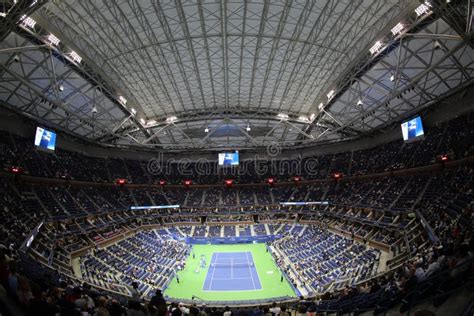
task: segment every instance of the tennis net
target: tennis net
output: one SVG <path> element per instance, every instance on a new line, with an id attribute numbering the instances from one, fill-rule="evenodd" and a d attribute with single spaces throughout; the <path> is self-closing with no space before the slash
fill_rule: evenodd
<path id="1" fill-rule="evenodd" d="M 210 266 L 211 267 L 218 269 L 219 268 L 249 268 L 254 266 L 254 264 L 253 263 L 245 262 L 243 263 L 211 263 Z"/>

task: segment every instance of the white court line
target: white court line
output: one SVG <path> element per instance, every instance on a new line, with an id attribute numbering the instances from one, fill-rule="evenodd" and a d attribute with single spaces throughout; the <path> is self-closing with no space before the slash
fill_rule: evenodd
<path id="1" fill-rule="evenodd" d="M 253 289 L 256 290 L 255 282 L 254 281 L 252 271 L 250 267 L 250 264 L 248 256 L 248 252 L 246 252 L 247 264 L 249 265 L 248 267 L 250 274 L 253 286 Z"/>
<path id="2" fill-rule="evenodd" d="M 214 278 L 214 280 L 223 281 L 229 281 L 229 279 L 227 278 Z M 234 278 L 231 280 L 248 280 L 251 278 Z"/>
<path id="3" fill-rule="evenodd" d="M 230 268 L 231 272 L 231 279 L 230 277 L 231 281 L 233 278 L 233 258 L 231 258 L 231 263 L 230 264 L 231 270 Z"/>
<path id="4" fill-rule="evenodd" d="M 213 266 L 213 272 L 212 270 L 211 278 L 209 286 L 209 290 L 213 289 L 212 288 L 212 284 L 214 276 L 215 268 L 215 266 Z M 217 261 L 218 253 L 217 251 L 215 254 L 215 260 L 213 261 Z M 212 259 L 211 257 L 211 261 L 212 263 Z"/>

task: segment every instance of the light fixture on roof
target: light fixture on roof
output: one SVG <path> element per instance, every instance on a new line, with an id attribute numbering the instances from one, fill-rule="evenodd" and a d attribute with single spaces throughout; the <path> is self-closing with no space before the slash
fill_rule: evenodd
<path id="1" fill-rule="evenodd" d="M 415 14 L 416 12 L 417 16 L 421 16 L 429 12 L 431 7 L 431 4 L 427 1 L 425 1 L 425 2 L 421 4 L 415 9 Z"/>
<path id="2" fill-rule="evenodd" d="M 208 133 L 209 132 L 209 128 L 207 126 L 204 130 L 205 133 Z"/>
<path id="3" fill-rule="evenodd" d="M 81 63 L 82 59 L 83 58 L 79 56 L 75 51 L 71 51 L 69 55 L 72 60 L 77 63 Z"/>
<path id="4" fill-rule="evenodd" d="M 299 118 L 298 119 L 303 122 L 308 122 L 309 121 L 308 117 L 304 116 L 299 116 Z"/>
<path id="5" fill-rule="evenodd" d="M 327 95 L 328 100 L 331 100 L 333 97 L 335 93 L 335 90 L 330 90 Z"/>
<path id="6" fill-rule="evenodd" d="M 283 113 L 279 113 L 277 116 L 281 119 L 283 120 L 287 120 L 289 118 L 288 114 Z"/>
<path id="7" fill-rule="evenodd" d="M 395 36 L 399 34 L 403 31 L 404 27 L 404 25 L 400 22 L 394 26 L 391 30 L 392 34 Z"/>
<path id="8" fill-rule="evenodd" d="M 379 52 L 383 45 L 381 41 L 377 41 L 370 49 L 371 50 L 369 50 L 372 55 L 373 55 L 378 52 Z"/>
<path id="9" fill-rule="evenodd" d="M 316 116 L 315 112 L 314 114 L 313 112 L 310 116 L 310 119 L 311 121 L 314 120 L 314 119 Z"/>
<path id="10" fill-rule="evenodd" d="M 120 102 L 122 105 L 126 105 L 127 101 L 127 100 L 126 98 L 122 96 L 118 96 L 119 103 Z"/>
<path id="11" fill-rule="evenodd" d="M 135 108 L 131 108 L 131 111 L 132 115 L 136 115 L 137 112 Z"/>
<path id="12" fill-rule="evenodd" d="M 246 128 L 246 131 L 249 132 L 251 131 L 251 129 L 249 125 L 249 123 Z"/>
<path id="13" fill-rule="evenodd" d="M 149 126 L 156 124 L 156 121 L 154 120 L 149 120 L 146 125 Z"/>
<path id="14" fill-rule="evenodd" d="M 362 106 L 363 104 L 362 100 L 360 98 L 357 103 L 358 106 Z"/>
<path id="15" fill-rule="evenodd" d="M 176 121 L 177 119 L 177 117 L 175 116 L 170 116 L 172 117 L 168 117 L 166 120 L 167 123 L 171 123 Z"/>
<path id="16" fill-rule="evenodd" d="M 392 74 L 390 77 L 390 81 L 392 82 L 395 81 L 395 76 Z"/>
<path id="17" fill-rule="evenodd" d="M 60 92 L 61 90 L 61 92 L 64 91 L 64 87 L 61 83 L 58 88 Z"/>
<path id="18" fill-rule="evenodd" d="M 319 110 L 321 111 L 324 107 L 324 103 L 321 102 L 318 107 Z"/>
<path id="19" fill-rule="evenodd" d="M 34 29 L 35 25 L 36 25 L 36 21 L 30 17 L 25 15 L 24 15 L 20 18 L 21 22 L 21 25 L 25 27 L 30 27 L 28 28 Z"/>
<path id="20" fill-rule="evenodd" d="M 47 38 L 48 41 L 53 45 L 57 46 L 60 42 L 59 38 L 57 38 L 54 34 L 50 33 Z"/>
<path id="21" fill-rule="evenodd" d="M 144 118 L 140 118 L 140 122 L 144 125 L 146 122 Z"/>

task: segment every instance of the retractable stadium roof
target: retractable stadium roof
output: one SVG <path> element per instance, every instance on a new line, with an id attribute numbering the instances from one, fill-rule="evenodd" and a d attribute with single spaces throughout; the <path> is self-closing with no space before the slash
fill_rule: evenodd
<path id="1" fill-rule="evenodd" d="M 106 145 L 164 149 L 171 151 L 258 148 L 275 145 L 284 148 L 315 145 L 354 139 L 399 121 L 431 105 L 440 98 L 472 83 L 474 68 L 472 9 L 469 1 L 362 1 L 344 0 L 290 1 L 141 1 L 137 0 L 97 1 L 88 0 L 30 1 L 3 1 L 0 52 L 0 101 L 2 106 L 32 117 L 42 123 L 69 134 Z"/>

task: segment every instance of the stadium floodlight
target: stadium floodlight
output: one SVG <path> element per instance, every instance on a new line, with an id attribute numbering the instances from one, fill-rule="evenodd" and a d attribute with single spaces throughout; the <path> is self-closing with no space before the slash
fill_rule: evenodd
<path id="1" fill-rule="evenodd" d="M 304 116 L 299 116 L 298 120 L 302 121 L 303 122 L 308 122 L 309 121 L 308 117 Z"/>
<path id="2" fill-rule="evenodd" d="M 168 117 L 166 120 L 167 123 L 172 123 L 176 121 L 177 119 L 177 117 L 175 116 L 171 116 L 172 117 Z"/>
<path id="3" fill-rule="evenodd" d="M 149 120 L 146 125 L 149 126 L 156 124 L 156 121 L 154 120 Z"/>
<path id="4" fill-rule="evenodd" d="M 251 129 L 249 125 L 249 123 L 246 128 L 246 131 L 249 132 L 251 131 Z"/>
<path id="5" fill-rule="evenodd" d="M 147 121 L 143 118 L 140 118 L 140 122 L 144 125 L 146 122 Z"/>
<path id="6" fill-rule="evenodd" d="M 335 93 L 335 90 L 330 90 L 327 95 L 328 100 L 331 100 L 333 97 Z"/>
<path id="7" fill-rule="evenodd" d="M 283 120 L 287 120 L 289 118 L 288 114 L 283 113 L 279 113 L 277 116 L 281 119 Z"/>
<path id="8" fill-rule="evenodd" d="M 404 26 L 400 21 L 398 24 L 394 26 L 391 30 L 392 34 L 395 36 L 399 34 L 403 31 L 404 27 Z"/>
<path id="9" fill-rule="evenodd" d="M 61 90 L 61 92 L 64 91 L 64 87 L 61 83 L 58 88 L 60 92 Z"/>
<path id="10" fill-rule="evenodd" d="M 390 81 L 392 82 L 395 81 L 395 76 L 392 74 L 390 77 Z"/>
<path id="11" fill-rule="evenodd" d="M 372 55 L 373 55 L 381 50 L 381 49 L 383 45 L 381 41 L 377 41 L 370 49 L 371 50 L 369 50 Z"/>
<path id="12" fill-rule="evenodd" d="M 83 58 L 79 56 L 75 51 L 71 51 L 69 55 L 71 59 L 75 62 L 79 64 L 80 62 L 81 64 L 82 59 Z"/>
<path id="13" fill-rule="evenodd" d="M 416 13 L 418 17 L 428 13 L 430 11 L 431 5 L 429 2 L 425 1 L 425 2 L 421 4 L 415 9 L 415 13 Z"/>
<path id="14" fill-rule="evenodd" d="M 47 38 L 48 42 L 55 46 L 57 46 L 60 42 L 59 38 L 57 38 L 54 34 L 50 33 Z"/>
<path id="15" fill-rule="evenodd" d="M 204 130 L 205 133 L 208 133 L 209 132 L 209 128 L 207 126 Z"/>
<path id="16" fill-rule="evenodd" d="M 362 100 L 360 98 L 357 103 L 358 106 L 362 106 L 363 104 Z"/>
<path id="17" fill-rule="evenodd" d="M 20 18 L 21 22 L 21 25 L 25 27 L 30 27 L 28 28 L 34 29 L 35 25 L 36 25 L 36 21 L 30 17 L 25 15 L 24 15 Z"/>
<path id="18" fill-rule="evenodd" d="M 126 105 L 127 103 L 127 99 L 122 96 L 118 96 L 118 97 L 119 102 L 123 105 Z"/>
<path id="19" fill-rule="evenodd" d="M 137 112 L 135 108 L 131 108 L 130 110 L 131 110 L 132 115 L 136 115 Z"/>
<path id="20" fill-rule="evenodd" d="M 316 115 L 317 114 L 313 113 L 311 114 L 309 119 L 311 120 L 309 121 L 313 121 L 316 116 Z"/>
<path id="21" fill-rule="evenodd" d="M 321 102 L 318 107 L 319 110 L 321 111 L 324 107 L 324 103 Z"/>

